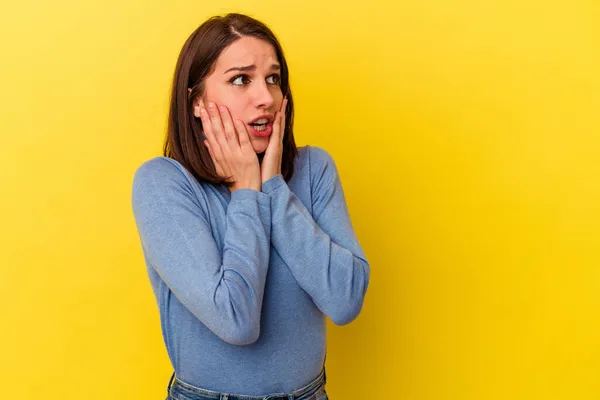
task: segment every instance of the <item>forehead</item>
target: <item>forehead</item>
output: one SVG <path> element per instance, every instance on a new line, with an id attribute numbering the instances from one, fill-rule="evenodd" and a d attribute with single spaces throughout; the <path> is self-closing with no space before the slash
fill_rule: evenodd
<path id="1" fill-rule="evenodd" d="M 253 37 L 242 37 L 234 42 L 226 48 L 223 51 L 215 64 L 215 70 L 227 69 L 236 66 L 256 65 L 258 67 L 264 64 L 270 65 L 278 62 L 274 47 L 269 42 Z"/>

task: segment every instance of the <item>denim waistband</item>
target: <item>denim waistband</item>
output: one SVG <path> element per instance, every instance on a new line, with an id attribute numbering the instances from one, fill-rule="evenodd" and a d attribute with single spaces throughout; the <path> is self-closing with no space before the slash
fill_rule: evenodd
<path id="1" fill-rule="evenodd" d="M 299 389 L 289 393 L 276 393 L 260 396 L 255 396 L 223 393 L 209 390 L 193 386 L 178 379 L 173 372 L 167 389 L 169 396 L 177 400 L 202 400 L 206 399 L 223 400 L 303 400 L 308 399 L 320 390 L 326 384 L 326 375 L 324 366 L 318 377 L 314 379 L 311 383 Z"/>

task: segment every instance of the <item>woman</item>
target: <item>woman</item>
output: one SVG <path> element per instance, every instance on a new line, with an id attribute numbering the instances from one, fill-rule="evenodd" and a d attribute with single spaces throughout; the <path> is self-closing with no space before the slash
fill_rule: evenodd
<path id="1" fill-rule="evenodd" d="M 336 167 L 330 155 L 322 148 L 307 146 L 296 148 L 293 133 L 293 104 L 287 66 L 280 44 L 270 30 L 259 21 L 237 13 L 206 20 L 185 42 L 177 63 L 172 90 L 168 131 L 164 155 L 144 162 L 135 172 L 132 196 L 133 210 L 152 287 L 159 307 L 161 326 L 166 348 L 175 371 L 168 386 L 169 399 L 285 399 L 326 400 L 325 390 L 326 316 L 339 326 L 353 321 L 360 312 L 368 285 L 370 269 L 353 230 Z"/>

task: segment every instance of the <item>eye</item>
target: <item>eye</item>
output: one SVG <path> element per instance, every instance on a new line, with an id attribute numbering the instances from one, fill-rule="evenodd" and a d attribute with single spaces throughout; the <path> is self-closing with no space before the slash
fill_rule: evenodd
<path id="1" fill-rule="evenodd" d="M 271 84 L 279 85 L 280 83 L 280 76 L 277 74 L 273 74 L 267 78 L 267 82 Z"/>
<path id="2" fill-rule="evenodd" d="M 247 75 L 238 75 L 234 77 L 229 81 L 229 82 L 234 85 L 238 86 L 242 86 L 246 84 L 250 81 Z"/>

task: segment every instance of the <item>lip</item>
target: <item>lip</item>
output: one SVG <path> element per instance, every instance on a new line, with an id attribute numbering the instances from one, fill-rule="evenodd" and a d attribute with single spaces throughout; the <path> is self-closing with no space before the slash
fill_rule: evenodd
<path id="1" fill-rule="evenodd" d="M 264 118 L 268 120 L 268 124 L 270 124 L 273 122 L 274 118 L 272 115 L 268 114 L 264 114 L 262 115 L 257 117 L 249 122 L 247 123 L 250 124 L 251 124 L 258 120 L 262 119 Z"/>
<path id="2" fill-rule="evenodd" d="M 253 135 L 253 136 L 262 137 L 266 137 L 272 134 L 273 126 L 272 122 L 268 122 L 264 131 L 259 131 L 255 130 L 253 126 L 248 124 L 247 125 L 249 128 L 249 133 Z"/>

